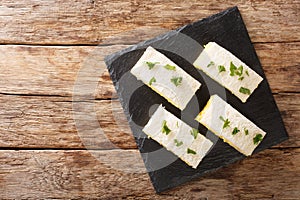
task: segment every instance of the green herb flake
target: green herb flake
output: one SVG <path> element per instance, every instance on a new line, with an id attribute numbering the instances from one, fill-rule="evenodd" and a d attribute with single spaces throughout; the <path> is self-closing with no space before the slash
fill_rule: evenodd
<path id="1" fill-rule="evenodd" d="M 195 156 L 196 152 L 195 151 L 189 148 L 187 150 L 187 154 L 194 154 Z"/>
<path id="2" fill-rule="evenodd" d="M 152 85 L 152 83 L 156 82 L 156 81 L 155 77 L 152 77 L 149 82 L 149 85 Z"/>
<path id="3" fill-rule="evenodd" d="M 230 76 L 234 76 L 235 74 L 235 72 L 237 68 L 233 63 L 234 62 L 230 62 Z"/>
<path id="4" fill-rule="evenodd" d="M 245 135 L 248 135 L 249 133 L 248 129 L 244 128 Z"/>
<path id="5" fill-rule="evenodd" d="M 177 147 L 178 147 L 184 144 L 182 143 L 184 142 L 180 141 L 176 140 L 178 139 L 174 139 L 174 141 Z"/>
<path id="6" fill-rule="evenodd" d="M 237 69 L 235 72 L 236 75 L 241 76 L 242 76 L 243 72 L 243 66 L 242 65 L 238 68 Z"/>
<path id="7" fill-rule="evenodd" d="M 215 65 L 216 64 L 212 61 L 207 65 L 207 69 L 208 68 L 211 66 Z"/>
<path id="8" fill-rule="evenodd" d="M 241 93 L 250 95 L 251 93 L 251 92 L 248 88 L 242 87 L 239 89 L 240 94 Z"/>
<path id="9" fill-rule="evenodd" d="M 249 75 L 249 73 L 247 69 L 245 72 L 248 77 Z"/>
<path id="10" fill-rule="evenodd" d="M 176 125 L 176 127 L 179 128 L 179 122 L 177 120 Z"/>
<path id="11" fill-rule="evenodd" d="M 243 66 L 241 65 L 237 68 L 233 63 L 231 60 L 230 65 L 230 76 L 234 76 L 236 75 L 240 77 L 238 80 L 242 80 L 245 78 L 241 75 L 243 75 Z M 245 73 L 249 76 L 248 72 L 246 69 Z"/>
<path id="12" fill-rule="evenodd" d="M 224 122 L 223 127 L 223 129 L 230 126 L 230 122 L 227 118 L 226 120 L 221 116 L 218 118 Z"/>
<path id="13" fill-rule="evenodd" d="M 175 71 L 176 69 L 176 67 L 168 64 L 163 67 L 168 70 L 172 70 Z"/>
<path id="14" fill-rule="evenodd" d="M 196 139 L 199 132 L 197 129 L 193 128 L 192 129 L 190 132 L 191 134 L 194 138 L 195 139 Z"/>
<path id="15" fill-rule="evenodd" d="M 253 141 L 254 145 L 258 145 L 259 142 L 262 141 L 263 137 L 262 134 L 256 134 L 256 135 L 253 139 Z"/>
<path id="16" fill-rule="evenodd" d="M 178 86 L 182 83 L 182 77 L 172 77 L 174 78 L 170 79 L 173 84 L 177 87 Z"/>
<path id="17" fill-rule="evenodd" d="M 147 66 L 148 64 L 149 70 L 153 69 L 156 64 L 159 64 L 159 62 L 146 62 Z"/>
<path id="18" fill-rule="evenodd" d="M 219 73 L 224 72 L 226 71 L 225 67 L 223 65 L 219 65 L 218 67 Z"/>
<path id="19" fill-rule="evenodd" d="M 235 135 L 239 132 L 241 131 L 236 127 L 235 127 L 232 132 L 232 135 Z"/>
<path id="20" fill-rule="evenodd" d="M 164 119 L 162 126 L 162 133 L 165 133 L 167 136 L 171 131 L 167 125 L 166 123 L 168 122 L 165 120 Z"/>
<path id="21" fill-rule="evenodd" d="M 244 78 L 243 76 L 238 79 L 238 80 L 242 81 Z"/>

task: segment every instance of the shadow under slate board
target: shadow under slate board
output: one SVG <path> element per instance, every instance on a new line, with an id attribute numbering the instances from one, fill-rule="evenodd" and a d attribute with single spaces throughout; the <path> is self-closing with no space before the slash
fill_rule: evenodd
<path id="1" fill-rule="evenodd" d="M 264 139 L 253 153 L 256 153 L 279 143 L 288 138 L 285 128 L 262 68 L 237 7 L 234 7 L 227 10 L 152 39 L 138 44 L 134 46 L 106 57 L 106 62 L 110 75 L 118 94 L 121 103 L 125 113 L 155 190 L 158 193 L 176 186 L 224 166 L 246 157 L 240 153 L 209 131 L 203 126 L 194 120 L 197 115 L 203 108 L 211 95 L 217 94 L 267 133 Z M 185 109 L 181 111 L 140 81 L 137 80 L 130 72 L 131 69 L 141 56 L 148 46 L 152 46 L 165 55 L 173 61 L 202 84 L 200 88 L 196 93 Z M 153 140 L 148 138 L 142 130 L 150 118 L 153 113 L 161 103 L 167 110 L 194 128 L 198 128 L 200 132 L 213 141 L 214 145 L 212 149 L 200 163 L 196 170 L 186 164 L 180 159 Z M 211 79 L 202 72 L 193 67 L 192 63 L 199 55 L 203 49 L 202 46 L 211 41 L 216 42 L 227 49 L 243 61 L 261 76 L 265 79 L 249 98 L 246 103 L 243 103 L 230 92 Z"/>

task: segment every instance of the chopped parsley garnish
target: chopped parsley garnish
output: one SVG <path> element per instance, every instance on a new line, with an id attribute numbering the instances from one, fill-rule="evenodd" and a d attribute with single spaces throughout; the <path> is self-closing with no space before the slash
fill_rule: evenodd
<path id="1" fill-rule="evenodd" d="M 177 120 L 176 125 L 176 127 L 179 128 L 179 124 Z"/>
<path id="2" fill-rule="evenodd" d="M 213 65 L 214 65 L 216 64 L 212 61 L 207 65 L 207 69 L 208 68 Z"/>
<path id="3" fill-rule="evenodd" d="M 230 62 L 230 76 L 234 76 L 235 74 L 236 69 L 237 71 L 237 67 L 232 63 L 234 62 Z"/>
<path id="4" fill-rule="evenodd" d="M 152 85 L 153 82 L 157 82 L 156 81 L 155 77 L 152 77 L 149 82 L 149 85 Z"/>
<path id="5" fill-rule="evenodd" d="M 168 122 L 165 120 L 164 119 L 162 126 L 162 133 L 165 133 L 167 136 L 171 131 L 167 125 L 166 123 Z"/>
<path id="6" fill-rule="evenodd" d="M 227 118 L 226 120 L 221 116 L 218 118 L 224 122 L 223 127 L 223 129 L 230 126 L 230 122 Z"/>
<path id="7" fill-rule="evenodd" d="M 189 154 L 194 154 L 195 156 L 196 152 L 195 151 L 189 148 L 187 150 L 188 155 Z"/>
<path id="8" fill-rule="evenodd" d="M 241 65 L 235 72 L 236 75 L 241 76 L 242 76 L 243 72 L 243 66 Z"/>
<path id="9" fill-rule="evenodd" d="M 175 71 L 176 69 L 176 67 L 168 64 L 163 67 L 168 70 L 172 70 Z"/>
<path id="10" fill-rule="evenodd" d="M 262 142 L 263 137 L 262 134 L 255 134 L 257 135 L 253 138 L 253 142 L 256 146 L 261 140 Z"/>
<path id="11" fill-rule="evenodd" d="M 244 128 L 245 135 L 248 135 L 249 133 L 248 129 Z"/>
<path id="12" fill-rule="evenodd" d="M 180 141 L 176 140 L 178 139 L 174 139 L 174 141 L 177 147 L 178 147 L 184 144 L 182 143 L 184 142 Z"/>
<path id="13" fill-rule="evenodd" d="M 219 65 L 218 67 L 219 73 L 226 71 L 225 67 L 223 65 Z"/>
<path id="14" fill-rule="evenodd" d="M 171 81 L 176 87 L 180 85 L 182 82 L 182 77 L 173 77 L 171 80 Z"/>
<path id="15" fill-rule="evenodd" d="M 245 71 L 245 72 L 248 77 L 249 75 L 248 70 Z"/>
<path id="16" fill-rule="evenodd" d="M 236 75 L 241 77 L 243 74 L 243 67 L 241 64 L 241 66 L 237 68 L 233 63 L 234 62 L 230 62 L 230 76 L 234 76 Z M 238 78 L 240 79 L 238 80 L 243 80 L 243 77 L 242 79 Z"/>
<path id="17" fill-rule="evenodd" d="M 197 129 L 192 128 L 192 130 L 190 131 L 191 135 L 195 138 L 193 139 L 196 139 L 199 132 Z"/>
<path id="18" fill-rule="evenodd" d="M 239 132 L 241 131 L 236 127 L 235 127 L 232 132 L 232 135 L 235 135 Z"/>
<path id="19" fill-rule="evenodd" d="M 157 64 L 159 64 L 159 62 L 146 62 L 147 66 L 148 65 L 150 71 L 152 68 L 155 68 L 153 67 Z"/>
<path id="20" fill-rule="evenodd" d="M 243 76 L 238 79 L 238 80 L 242 81 L 244 78 Z"/>
<path id="21" fill-rule="evenodd" d="M 239 89 L 240 94 L 241 93 L 250 95 L 251 93 L 251 92 L 248 88 L 242 87 Z"/>

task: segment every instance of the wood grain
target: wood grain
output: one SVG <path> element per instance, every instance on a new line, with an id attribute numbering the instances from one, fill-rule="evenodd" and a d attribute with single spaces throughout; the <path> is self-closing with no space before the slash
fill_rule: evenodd
<path id="1" fill-rule="evenodd" d="M 99 98 L 111 98 L 114 89 L 103 61 L 103 57 L 128 46 L 123 45 L 102 47 L 57 47 L 10 45 L 3 46 L 0 46 L 0 93 L 20 94 L 41 95 L 72 96 L 75 82 L 79 76 L 84 78 L 80 79 L 86 84 L 90 84 L 99 85 L 96 90 Z"/>
<path id="2" fill-rule="evenodd" d="M 105 65 L 103 61 L 103 57 L 128 46 L 124 45 L 118 45 L 94 47 L 84 46 L 86 47 L 48 47 L 13 45 L 0 46 L 0 93 L 19 94 L 42 95 L 73 96 L 74 92 L 74 85 L 76 80 L 89 88 L 95 88 L 89 96 L 100 99 L 116 97 L 115 91 Z M 256 44 L 255 47 L 273 92 L 300 92 L 300 56 L 300 42 L 295 43 L 282 43 Z M 86 92 L 88 89 L 82 89 Z"/>
<path id="3" fill-rule="evenodd" d="M 300 149 L 282 150 L 274 150 L 267 150 L 254 156 L 219 170 L 214 173 L 205 175 L 203 178 L 199 178 L 184 185 L 158 195 L 154 192 L 148 176 L 143 170 L 143 164 L 137 150 L 125 151 L 120 150 L 94 151 L 89 152 L 85 151 L 11 151 L 13 150 L 0 151 L 0 197 L 3 199 L 27 198 L 36 199 L 45 198 L 49 199 L 56 198 L 63 199 L 76 198 L 125 199 L 219 199 L 286 199 L 297 199 L 300 194 L 300 177 L 294 175 L 300 173 Z M 124 161 L 129 159 L 133 162 L 124 165 Z M 119 164 L 124 170 L 116 168 Z M 125 171 L 134 169 L 137 171 Z"/>
<path id="4" fill-rule="evenodd" d="M 116 148 L 129 149 L 136 148 L 132 134 L 120 104 L 117 100 L 102 100 L 82 102 L 78 105 L 79 108 L 72 106 L 72 102 L 68 98 L 60 97 L 40 97 L 8 95 L 0 95 L 0 147 L 37 148 L 84 148 L 83 143 L 88 145 L 87 148 L 106 149 Z M 300 94 L 277 94 L 275 97 L 290 137 L 289 140 L 276 147 L 300 147 L 300 139 L 298 133 L 300 129 L 300 125 L 299 121 L 300 115 L 300 101 L 299 103 Z M 83 116 L 79 122 L 74 120 L 74 115 L 78 115 Z M 99 138 L 101 134 L 99 127 L 101 128 L 107 138 Z M 95 118 L 93 120 L 93 114 L 95 114 Z M 85 108 L 88 108 L 87 113 Z"/>
<path id="5" fill-rule="evenodd" d="M 283 0 L 267 1 L 257 0 L 223 1 L 197 0 L 147 1 L 125 0 L 93 0 L 77 1 L 55 0 L 44 1 L 40 0 L 1 0 L 0 5 L 0 193 L 0 199 L 142 199 L 287 199 L 298 199 L 300 195 L 300 140 L 299 136 L 300 124 L 300 34 L 299 30 L 300 8 L 300 0 Z M 253 156 L 160 195 L 156 195 L 147 174 L 124 115 L 116 96 L 113 86 L 103 61 L 103 57 L 116 51 L 203 18 L 235 5 L 238 6 L 263 67 L 290 137 L 287 141 Z M 79 92 L 74 86 L 80 82 Z M 101 135 L 99 125 L 105 134 Z M 94 150 L 84 150 L 88 147 Z"/>
<path id="6" fill-rule="evenodd" d="M 198 1 L 194 0 L 190 1 L 175 0 L 171 1 L 158 1 L 154 0 L 146 1 L 117 0 L 113 1 L 103 0 L 70 1 L 60 0 L 43 1 L 41 0 L 22 0 L 18 1 L 6 0 L 2 0 L 0 10 L 0 43 L 35 44 L 94 44 L 107 43 L 106 39 L 113 35 L 122 33 L 128 36 L 135 41 L 137 38 L 131 36 L 125 32 L 144 26 L 169 29 L 175 29 L 186 24 L 219 12 L 233 6 L 238 6 L 241 12 L 253 42 L 300 41 L 300 34 L 298 30 L 300 2 L 297 0 L 284 1 L 286 0 L 264 1 L 258 0 L 248 1 L 244 0 L 240 1 L 218 1 L 212 2 L 209 0 Z M 148 33 L 151 38 L 153 33 Z M 131 41 L 126 40 L 125 44 Z"/>
<path id="7" fill-rule="evenodd" d="M 268 81 L 273 92 L 300 92 L 299 90 L 293 88 L 300 88 L 300 57 L 295 55 L 300 55 L 300 42 L 295 43 L 287 43 L 283 44 L 281 43 L 259 44 L 255 44 L 254 46 L 256 50 L 262 66 L 265 73 Z"/>
<path id="8" fill-rule="evenodd" d="M 73 109 L 72 103 L 69 99 L 56 97 L 40 97 L 14 96 L 0 95 L 0 116 L 0 147 L 7 147 L 30 148 L 85 148 L 84 144 L 92 144 L 86 147 L 99 149 L 124 148 L 136 148 L 134 140 L 120 104 L 118 101 L 111 101 L 109 100 L 85 102 L 81 104 L 82 108 L 77 109 Z M 81 120 L 82 128 L 78 131 L 74 118 L 74 113 L 83 116 Z M 86 113 L 83 109 L 90 106 L 94 107 L 93 113 Z M 84 136 L 81 141 L 80 135 L 85 135 L 89 134 L 91 141 L 84 140 Z M 101 133 L 99 129 L 100 126 L 107 138 L 97 138 Z M 98 116 L 96 124 L 91 117 L 95 113 Z M 95 134 L 92 130 L 98 130 Z"/>

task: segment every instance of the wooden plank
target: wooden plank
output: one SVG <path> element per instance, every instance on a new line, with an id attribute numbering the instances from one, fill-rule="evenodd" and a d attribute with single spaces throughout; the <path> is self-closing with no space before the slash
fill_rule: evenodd
<path id="1" fill-rule="evenodd" d="M 72 96 L 75 82 L 80 80 L 80 83 L 95 88 L 90 95 L 100 99 L 115 97 L 115 91 L 103 61 L 103 57 L 128 46 L 124 45 L 119 45 L 95 47 L 83 46 L 85 47 L 50 47 L 5 45 L 0 47 L 0 93 L 46 95 Z M 300 92 L 300 60 L 298 56 L 294 56 L 300 54 L 300 42 L 295 43 L 282 43 L 260 44 L 255 45 L 258 54 L 273 92 Z"/>
<path id="2" fill-rule="evenodd" d="M 37 97 L 10 95 L 0 95 L 0 147 L 21 148 L 84 148 L 84 143 L 87 148 L 108 149 L 114 148 L 131 149 L 136 147 L 132 134 L 120 104 L 117 100 L 102 100 L 83 102 L 78 105 L 72 107 L 72 103 L 68 98 L 58 97 Z M 300 128 L 300 101 L 299 103 L 300 94 L 277 94 L 275 97 L 280 110 L 288 132 L 290 136 L 289 140 L 276 147 L 300 147 L 300 139 L 298 135 Z M 101 133 L 101 129 L 107 138 L 100 138 Z M 81 116 L 80 120 L 75 122 L 76 116 Z M 87 112 L 85 108 L 88 108 Z"/>
<path id="3" fill-rule="evenodd" d="M 4 199 L 23 199 L 27 198 L 36 199 L 48 199 L 57 198 L 62 199 L 77 198 L 126 199 L 239 199 L 297 199 L 300 195 L 299 175 L 300 171 L 300 148 L 287 150 L 267 150 L 254 156 L 202 177 L 159 195 L 155 194 L 148 176 L 144 171 L 144 167 L 137 150 L 124 150 L 92 151 L 94 152 L 82 151 L 0 151 L 0 197 Z M 117 165 L 122 166 L 124 169 L 116 168 Z M 136 169 L 136 172 L 126 170 Z"/>
<path id="4" fill-rule="evenodd" d="M 35 148 L 85 148 L 85 144 L 87 148 L 107 149 L 116 148 L 136 148 L 134 140 L 120 104 L 118 101 L 111 101 L 109 100 L 85 102 L 80 104 L 81 108 L 72 107 L 72 101 L 65 98 L 51 97 L 53 98 L 45 97 L 11 96 L 0 95 L 0 146 L 2 147 Z M 84 109 L 91 106 L 95 108 L 91 113 L 87 113 Z M 82 116 L 79 123 L 75 121 L 75 116 Z M 107 138 L 103 137 L 99 138 L 102 134 L 101 129 Z M 92 118 L 93 114 L 96 115 L 95 119 Z M 84 139 L 90 137 L 90 141 Z"/>
<path id="5" fill-rule="evenodd" d="M 273 93 L 274 92 L 279 92 L 283 91 L 287 92 L 290 91 L 294 91 L 299 92 L 299 90 L 294 90 L 295 87 L 300 88 L 300 60 L 299 56 L 300 50 L 300 43 L 290 43 L 282 44 L 278 43 L 272 44 L 256 44 L 254 45 L 267 78 Z M 284 85 L 285 89 L 280 88 Z"/>
<path id="6" fill-rule="evenodd" d="M 102 0 L 73 1 L 57 0 L 53 0 L 50 2 L 39 0 L 21 0 L 16 2 L 9 0 L 2 0 L 0 10 L 0 43 L 45 44 L 94 44 L 107 43 L 106 38 L 113 35 L 122 33 L 132 40 L 123 40 L 127 42 L 138 41 L 142 38 L 136 38 L 125 32 L 144 26 L 155 28 L 175 29 L 186 24 L 203 18 L 216 13 L 230 7 L 237 5 L 240 10 L 254 42 L 295 41 L 299 41 L 300 37 L 299 28 L 299 14 L 300 2 L 297 0 L 287 0 L 265 1 L 261 0 L 249 1 L 244 0 L 240 1 L 219 1 L 215 4 L 209 0 L 199 1 L 188 1 L 176 0 L 163 2 L 152 0 L 137 1 L 121 0 L 114 1 Z M 153 33 L 147 31 L 148 37 L 152 37 Z"/>
<path id="7" fill-rule="evenodd" d="M 74 85 L 78 75 L 83 78 L 83 82 L 86 84 L 94 84 L 96 88 L 99 98 L 111 98 L 114 90 L 103 60 L 103 57 L 126 47 L 128 47 L 123 45 L 102 47 L 55 47 L 11 45 L 6 45 L 4 46 L 0 46 L 0 92 L 5 93 L 19 94 L 46 95 L 72 96 Z M 81 71 L 79 69 L 87 69 Z"/>
<path id="8" fill-rule="evenodd" d="M 300 127 L 299 116 L 300 118 L 300 103 L 299 98 L 300 100 L 300 94 L 280 94 L 278 95 L 274 95 L 275 99 L 276 102 L 279 109 L 285 125 L 289 138 L 288 140 L 276 146 L 277 147 L 281 147 L 283 148 L 287 146 L 290 147 L 299 147 L 300 143 L 299 133 Z"/>

